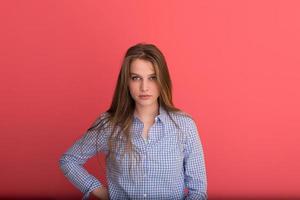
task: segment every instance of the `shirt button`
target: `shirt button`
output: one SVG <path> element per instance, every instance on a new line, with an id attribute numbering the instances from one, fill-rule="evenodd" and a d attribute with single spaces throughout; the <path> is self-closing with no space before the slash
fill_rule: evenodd
<path id="1" fill-rule="evenodd" d="M 146 198 L 147 196 L 147 194 L 143 194 L 143 197 Z"/>

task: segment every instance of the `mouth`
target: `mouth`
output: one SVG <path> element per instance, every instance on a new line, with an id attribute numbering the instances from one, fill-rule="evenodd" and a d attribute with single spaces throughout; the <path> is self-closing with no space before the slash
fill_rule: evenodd
<path id="1" fill-rule="evenodd" d="M 139 98 L 142 99 L 148 99 L 152 96 L 150 95 L 139 95 Z"/>

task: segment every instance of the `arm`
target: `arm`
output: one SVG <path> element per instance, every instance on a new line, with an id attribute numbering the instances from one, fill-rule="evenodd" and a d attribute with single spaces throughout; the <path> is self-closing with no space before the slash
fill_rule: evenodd
<path id="1" fill-rule="evenodd" d="M 207 200 L 207 181 L 205 163 L 202 146 L 196 125 L 194 121 L 190 118 L 188 125 L 188 133 L 185 146 L 184 155 L 184 160 L 185 180 L 185 184 L 189 192 L 185 199 L 186 200 Z"/>
<path id="2" fill-rule="evenodd" d="M 92 175 L 83 167 L 83 164 L 90 158 L 95 155 L 100 151 L 108 151 L 107 144 L 107 135 L 104 133 L 99 133 L 96 131 L 88 131 L 84 136 L 75 142 L 61 157 L 59 161 L 60 167 L 64 174 L 72 184 L 76 187 L 84 194 L 83 199 L 88 199 L 91 192 L 95 190 L 93 193 L 98 194 L 96 188 L 102 188 L 102 184 Z M 97 147 L 96 146 L 96 141 L 98 142 Z"/>
<path id="3" fill-rule="evenodd" d="M 96 197 L 97 199 L 104 200 L 108 200 L 109 198 L 109 196 L 107 188 L 103 187 L 98 188 L 94 189 L 91 193 L 93 197 Z"/>

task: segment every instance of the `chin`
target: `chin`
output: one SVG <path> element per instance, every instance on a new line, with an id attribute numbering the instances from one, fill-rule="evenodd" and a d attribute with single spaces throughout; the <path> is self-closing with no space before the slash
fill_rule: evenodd
<path id="1" fill-rule="evenodd" d="M 146 102 L 144 101 L 142 102 L 139 101 L 136 103 L 142 106 L 150 106 L 154 104 L 156 103 L 152 101 Z"/>

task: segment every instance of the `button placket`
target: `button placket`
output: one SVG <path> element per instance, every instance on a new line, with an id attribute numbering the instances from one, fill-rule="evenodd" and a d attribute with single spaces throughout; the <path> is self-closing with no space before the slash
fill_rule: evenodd
<path id="1" fill-rule="evenodd" d="M 147 151 L 147 147 L 146 144 L 143 148 L 143 156 L 142 154 L 143 162 L 143 176 L 142 181 L 143 185 L 142 196 L 145 200 L 147 197 L 146 189 L 147 185 L 147 180 L 146 180 L 148 173 L 148 166 L 147 168 L 148 162 Z"/>

